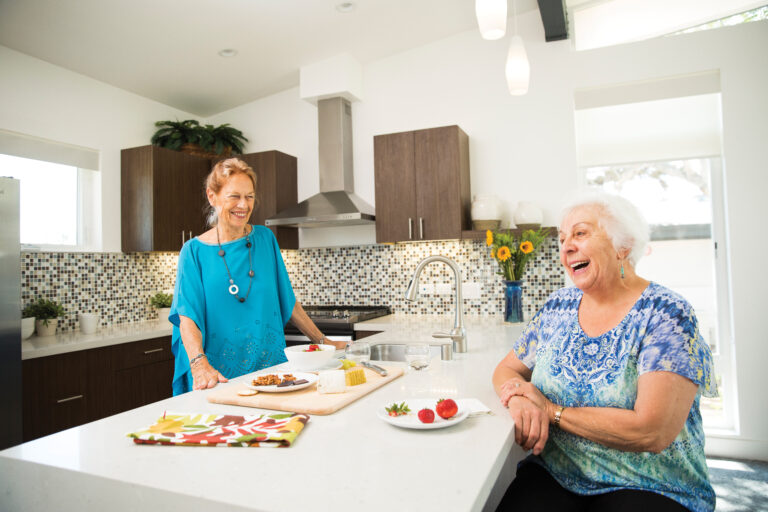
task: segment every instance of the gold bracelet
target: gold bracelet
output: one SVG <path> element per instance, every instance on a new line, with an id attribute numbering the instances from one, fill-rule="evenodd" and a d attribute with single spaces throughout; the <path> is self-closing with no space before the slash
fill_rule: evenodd
<path id="1" fill-rule="evenodd" d="M 554 415 L 554 419 L 553 422 L 554 426 L 558 427 L 559 429 L 562 413 L 565 409 L 565 407 L 563 406 L 559 406 Z"/>

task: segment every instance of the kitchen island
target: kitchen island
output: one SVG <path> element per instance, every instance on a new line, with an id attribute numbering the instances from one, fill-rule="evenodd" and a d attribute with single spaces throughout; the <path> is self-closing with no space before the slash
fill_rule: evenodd
<path id="1" fill-rule="evenodd" d="M 429 371 L 408 373 L 328 417 L 312 416 L 292 447 L 283 449 L 176 447 L 136 445 L 124 434 L 151 424 L 166 411 L 248 415 L 261 410 L 208 403 L 206 396 L 211 390 L 191 392 L 74 428 L 0 452 L 0 493 L 3 510 L 180 510 L 242 510 L 271 511 L 344 510 L 493 510 L 524 452 L 514 444 L 513 424 L 491 387 L 492 370 L 522 330 L 522 325 L 505 324 L 497 317 L 468 318 L 468 351 L 447 362 L 434 358 Z M 471 417 L 450 428 L 431 430 L 400 429 L 377 418 L 376 410 L 395 401 L 440 397 L 479 399 L 493 414 Z M 393 320 L 383 332 L 365 339 L 371 343 L 432 341 L 431 332 L 451 327 L 451 319 L 418 319 L 401 326 Z M 248 375 L 230 382 L 248 381 Z"/>

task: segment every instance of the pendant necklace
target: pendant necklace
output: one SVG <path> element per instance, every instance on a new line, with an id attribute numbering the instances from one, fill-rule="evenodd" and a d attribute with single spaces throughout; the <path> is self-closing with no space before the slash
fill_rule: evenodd
<path id="1" fill-rule="evenodd" d="M 217 240 L 219 248 L 218 255 L 222 257 L 229 280 L 230 285 L 228 289 L 229 293 L 235 297 L 240 303 L 244 303 L 250 294 L 252 284 L 252 280 L 255 274 L 252 268 L 252 263 L 251 250 L 252 244 L 247 233 L 247 228 L 244 227 L 244 233 L 246 236 L 246 247 L 248 248 L 249 270 L 248 274 L 249 278 L 249 283 L 247 292 L 245 297 L 241 297 L 238 295 L 239 291 L 239 287 L 235 284 L 227 264 L 225 256 L 225 252 L 222 248 L 220 241 L 218 226 L 216 226 Z"/>

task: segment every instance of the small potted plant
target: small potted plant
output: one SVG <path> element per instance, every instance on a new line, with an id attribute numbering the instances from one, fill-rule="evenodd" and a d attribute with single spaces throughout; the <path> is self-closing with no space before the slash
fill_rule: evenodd
<path id="1" fill-rule="evenodd" d="M 167 319 L 170 313 L 170 309 L 173 301 L 173 294 L 168 294 L 161 292 L 159 292 L 150 298 L 150 302 L 151 306 L 157 309 L 158 315 L 158 319 Z"/>
<path id="2" fill-rule="evenodd" d="M 27 307 L 22 310 L 22 330 L 21 332 L 22 340 L 28 339 L 35 331 L 35 316 L 29 311 L 29 307 Z"/>
<path id="3" fill-rule="evenodd" d="M 243 136 L 242 132 L 226 124 L 218 126 L 209 125 L 201 126 L 197 120 L 186 120 L 182 121 L 159 121 L 154 124 L 158 129 L 151 139 L 153 145 L 206 158 L 227 157 L 233 154 L 241 154 L 243 150 L 243 144 L 249 140 Z"/>
<path id="4" fill-rule="evenodd" d="M 58 323 L 58 318 L 64 316 L 66 312 L 63 306 L 54 301 L 40 298 L 26 307 L 23 312 L 23 316 L 28 317 L 35 317 L 35 326 L 38 336 L 51 336 L 55 334 Z"/>

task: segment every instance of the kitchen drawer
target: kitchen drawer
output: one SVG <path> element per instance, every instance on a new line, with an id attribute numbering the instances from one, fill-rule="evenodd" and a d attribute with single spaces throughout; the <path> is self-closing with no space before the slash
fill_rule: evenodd
<path id="1" fill-rule="evenodd" d="M 114 366 L 117 371 L 173 359 L 171 348 L 171 336 L 156 338 L 118 345 L 113 348 Z"/>

